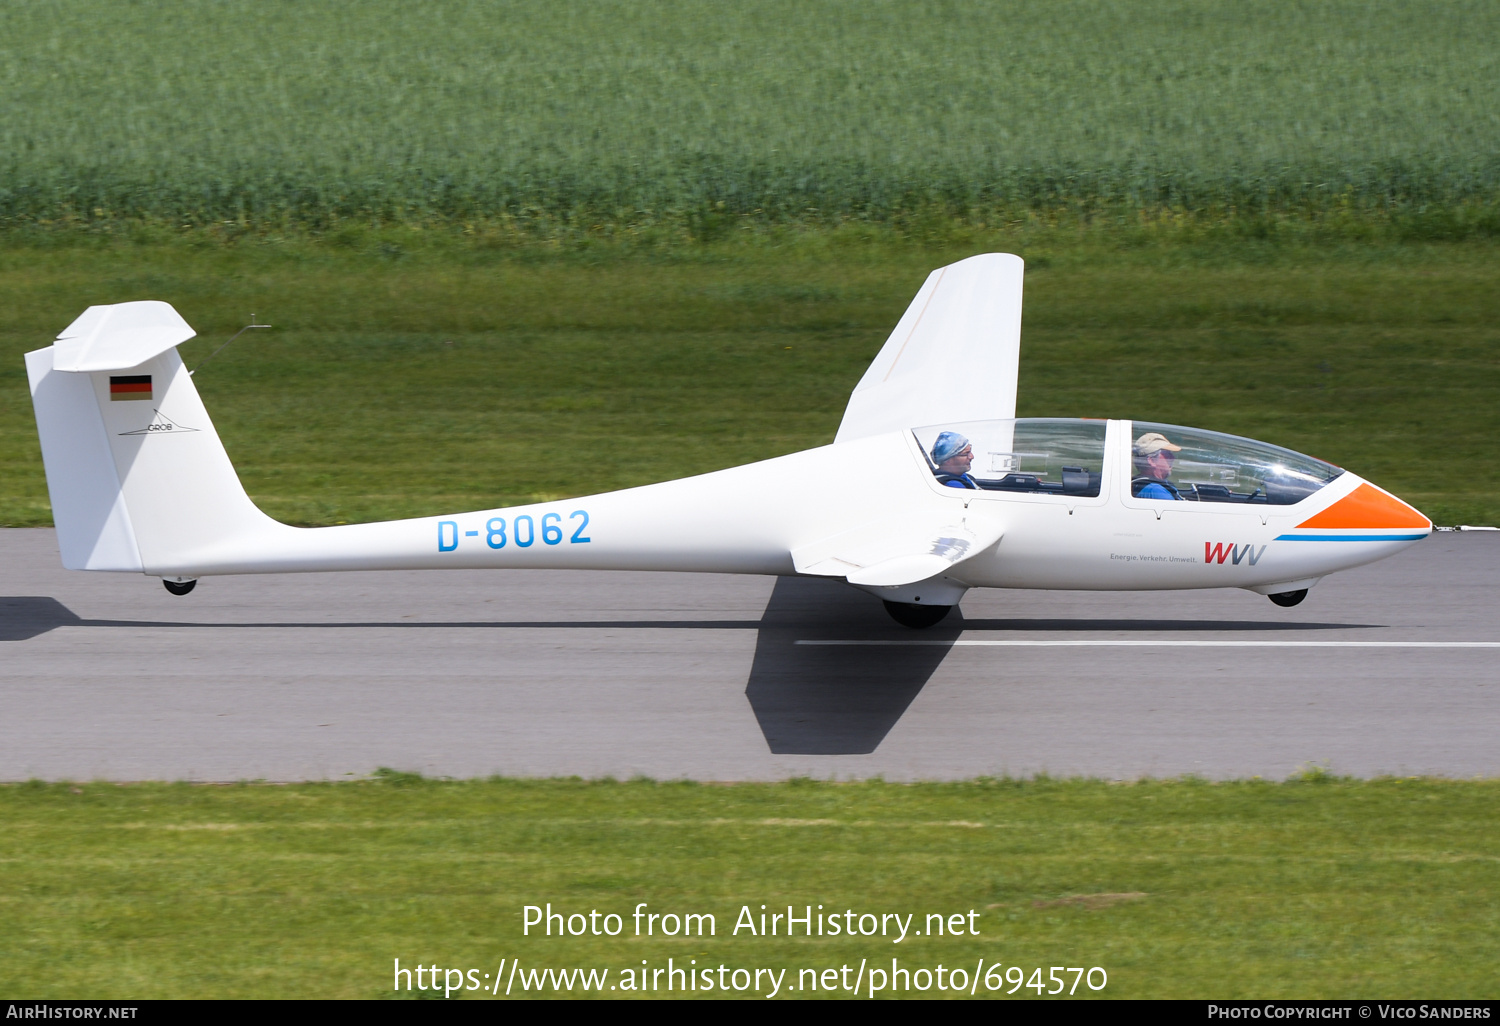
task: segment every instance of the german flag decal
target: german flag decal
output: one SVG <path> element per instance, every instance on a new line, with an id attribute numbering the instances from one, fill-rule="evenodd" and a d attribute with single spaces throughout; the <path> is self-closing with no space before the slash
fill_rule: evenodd
<path id="1" fill-rule="evenodd" d="M 151 375 L 110 376 L 110 401 L 152 400 L 153 396 Z"/>

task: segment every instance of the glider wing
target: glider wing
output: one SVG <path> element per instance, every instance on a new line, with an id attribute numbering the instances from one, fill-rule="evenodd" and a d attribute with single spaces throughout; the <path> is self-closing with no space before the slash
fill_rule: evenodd
<path id="1" fill-rule="evenodd" d="M 931 274 L 854 390 L 835 439 L 836 443 L 927 424 L 1014 418 L 1015 414 L 1024 262 L 1014 254 L 983 254 L 940 268 Z"/>
<path id="2" fill-rule="evenodd" d="M 958 566 L 994 546 L 1003 534 L 1003 528 L 994 522 L 967 515 L 957 522 L 948 514 L 886 519 L 867 524 L 792 551 L 795 569 L 802 574 L 845 577 L 852 584 L 872 586 L 897 586 L 915 583 L 954 571 Z"/>

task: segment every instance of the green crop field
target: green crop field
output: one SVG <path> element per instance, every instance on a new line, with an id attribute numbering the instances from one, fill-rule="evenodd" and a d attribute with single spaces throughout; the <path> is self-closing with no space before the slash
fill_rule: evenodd
<path id="1" fill-rule="evenodd" d="M 993 220 L 1008 210 L 1082 206 L 1257 209 L 1334 214 L 1349 208 L 1446 212 L 1428 230 L 1493 232 L 1500 167 L 1500 8 L 1486 0 L 1356 0 L 1311 4 L 1282 0 L 1061 0 L 1045 4 L 888 0 L 598 3 L 586 0 L 436 4 L 399 0 L 315 6 L 290 0 L 26 1 L 0 7 L 0 218 L 12 224 L 149 219 L 172 222 L 507 219 L 580 229 L 673 220 L 712 235 L 722 215 L 777 219 L 904 218 L 928 209 Z"/>
<path id="2" fill-rule="evenodd" d="M 624 969 L 691 965 L 789 969 L 781 997 L 825 996 L 795 989 L 804 970 L 857 965 L 966 968 L 986 965 L 1103 967 L 1106 997 L 1493 997 L 1500 944 L 1500 838 L 1492 828 L 1497 783 L 1418 780 L 1344 781 L 1314 773 L 1283 783 L 992 781 L 939 785 L 792 783 L 738 786 L 562 781 L 423 782 L 399 774 L 364 783 L 232 786 L 69 784 L 0 786 L 0 915 L 0 991 L 11 997 L 393 997 L 394 963 L 495 972 L 502 959 L 521 959 L 521 970 L 608 969 L 608 988 Z M 732 929 L 747 904 L 758 921 L 760 907 L 909 914 L 921 930 L 931 913 L 978 913 L 961 936 L 755 936 Z M 621 936 L 522 936 L 523 905 L 549 903 L 558 911 L 622 915 Z M 640 901 L 652 912 L 713 914 L 713 936 L 633 936 L 631 913 Z M 513 997 L 538 995 L 513 983 Z M 1036 993 L 1005 984 L 1019 999 Z"/>

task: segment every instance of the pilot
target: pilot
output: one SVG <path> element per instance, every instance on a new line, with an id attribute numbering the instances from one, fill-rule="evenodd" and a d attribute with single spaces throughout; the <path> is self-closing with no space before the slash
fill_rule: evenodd
<path id="1" fill-rule="evenodd" d="M 929 455 L 935 467 L 934 472 L 938 481 L 948 487 L 974 489 L 979 486 L 968 473 L 973 461 L 972 446 L 967 438 L 958 432 L 945 430 L 938 437 Z"/>
<path id="2" fill-rule="evenodd" d="M 1132 481 L 1132 495 L 1139 498 L 1177 500 L 1182 498 L 1177 488 L 1168 481 L 1178 452 L 1182 451 L 1182 447 L 1172 443 L 1160 432 L 1148 432 L 1136 439 L 1133 446 L 1133 462 L 1135 474 Z"/>

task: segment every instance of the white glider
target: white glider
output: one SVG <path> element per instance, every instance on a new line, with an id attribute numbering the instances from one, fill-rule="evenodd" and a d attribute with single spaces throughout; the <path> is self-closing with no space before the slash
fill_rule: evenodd
<path id="1" fill-rule="evenodd" d="M 1013 254 L 985 254 L 933 271 L 854 391 L 833 445 L 694 477 L 575 499 L 388 522 L 318 528 L 287 527 L 262 513 L 246 496 L 176 346 L 195 333 L 169 304 L 149 301 L 90 307 L 49 346 L 25 356 L 62 560 L 68 569 L 133 572 L 159 577 L 177 595 L 210 575 L 380 569 L 491 568 L 630 569 L 838 577 L 881 598 L 895 620 L 913 628 L 936 624 L 969 588 L 1136 590 L 1242 587 L 1294 606 L 1322 576 L 1388 556 L 1431 533 L 1432 523 L 1414 508 L 1350 472 L 1277 446 L 1209 431 L 1139 421 L 1015 418 L 1023 265 Z"/>

